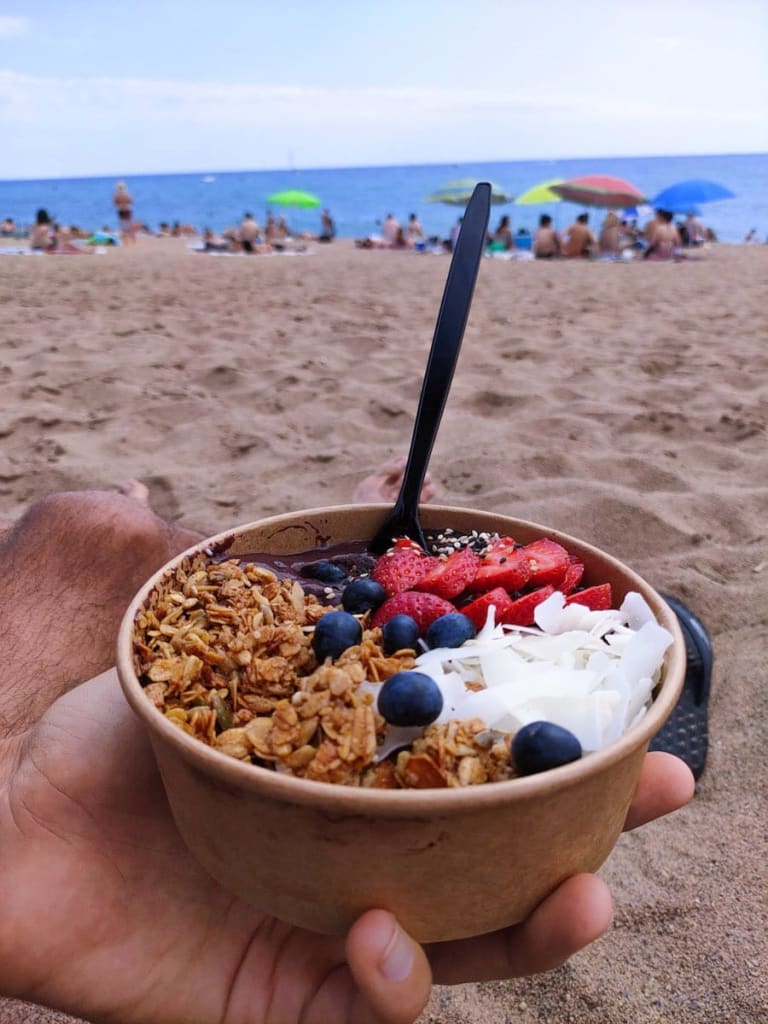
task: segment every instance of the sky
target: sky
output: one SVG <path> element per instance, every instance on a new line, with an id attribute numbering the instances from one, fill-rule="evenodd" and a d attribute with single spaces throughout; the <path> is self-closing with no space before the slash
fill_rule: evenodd
<path id="1" fill-rule="evenodd" d="M 101 0 L 0 0 L 0 180 L 215 170 L 330 167 L 605 156 L 768 152 L 768 0 L 347 0 L 134 0 L 122 4 Z"/>

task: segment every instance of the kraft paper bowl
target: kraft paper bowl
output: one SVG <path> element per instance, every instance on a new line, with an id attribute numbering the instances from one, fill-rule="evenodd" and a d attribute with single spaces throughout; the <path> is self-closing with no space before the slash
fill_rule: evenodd
<path id="1" fill-rule="evenodd" d="M 208 549 L 229 556 L 259 552 L 286 554 L 373 536 L 389 509 L 386 505 L 332 507 L 295 512 L 244 525 L 208 539 L 169 562 L 142 587 L 127 610 L 118 636 L 117 667 L 124 695 L 147 729 L 177 828 L 193 856 L 226 889 L 256 907 L 294 925 L 329 934 L 342 934 L 363 911 L 377 906 L 393 910 L 407 930 L 420 941 L 441 941 L 484 933 L 519 922 L 562 881 L 576 873 L 596 871 L 614 848 L 633 795 L 648 743 L 671 712 L 683 687 L 686 647 L 675 615 L 651 586 L 620 561 L 588 544 L 540 525 L 495 514 L 435 505 L 422 509 L 423 527 L 498 531 L 525 543 L 545 535 L 558 541 L 586 563 L 585 583 L 611 582 L 616 607 L 630 589 L 640 592 L 673 638 L 650 711 L 617 742 L 572 764 L 528 777 L 464 788 L 392 791 L 355 788 L 298 779 L 232 759 L 180 730 L 163 716 L 145 696 L 136 673 L 132 636 L 136 614 L 152 592 L 188 556 Z"/>

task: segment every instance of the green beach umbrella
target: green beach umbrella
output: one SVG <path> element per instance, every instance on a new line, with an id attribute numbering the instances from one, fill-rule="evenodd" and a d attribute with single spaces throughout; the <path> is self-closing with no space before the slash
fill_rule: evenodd
<path id="1" fill-rule="evenodd" d="M 302 208 L 306 209 L 319 207 L 321 204 L 321 199 L 311 193 L 299 190 L 292 189 L 274 193 L 267 198 L 267 203 L 271 205 Z"/>
<path id="2" fill-rule="evenodd" d="M 426 202 L 437 202 L 455 206 L 466 206 L 470 199 L 477 183 L 486 179 L 476 178 L 464 178 L 448 182 L 442 186 L 434 193 L 426 198 Z M 491 183 L 491 205 L 503 205 L 511 202 L 513 197 L 498 184 Z"/>
<path id="3" fill-rule="evenodd" d="M 563 184 L 564 179 L 560 178 L 555 178 L 539 184 L 529 189 L 521 195 L 515 200 L 515 205 L 538 205 L 562 201 L 561 197 L 556 193 L 551 190 L 551 186 Z"/>

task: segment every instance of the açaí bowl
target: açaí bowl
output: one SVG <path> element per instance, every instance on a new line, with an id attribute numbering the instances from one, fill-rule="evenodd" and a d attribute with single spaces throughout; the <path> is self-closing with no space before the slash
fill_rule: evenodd
<path id="1" fill-rule="evenodd" d="M 132 639 L 135 617 L 157 584 L 185 558 L 210 548 L 230 556 L 260 552 L 286 554 L 373 536 L 389 508 L 383 505 L 354 505 L 299 511 L 240 526 L 203 542 L 170 561 L 141 588 L 125 614 L 118 639 L 117 666 L 124 695 L 147 729 L 177 827 L 193 856 L 222 886 L 245 901 L 292 924 L 328 934 L 342 934 L 365 909 L 382 906 L 395 912 L 406 929 L 420 941 L 441 941 L 484 933 L 521 921 L 558 884 L 575 873 L 596 870 L 608 857 L 621 831 L 649 741 L 670 714 L 681 692 L 685 668 L 685 646 L 675 615 L 649 584 L 618 560 L 582 541 L 530 522 L 474 510 L 433 505 L 421 510 L 423 527 L 495 531 L 525 543 L 545 535 L 558 541 L 586 563 L 585 583 L 611 582 L 616 608 L 630 589 L 642 594 L 660 622 L 673 636 L 652 706 L 642 720 L 611 746 L 560 768 L 522 778 L 462 788 L 393 791 L 342 786 L 291 777 L 235 760 L 201 742 L 169 722 L 148 700 L 136 675 Z"/>

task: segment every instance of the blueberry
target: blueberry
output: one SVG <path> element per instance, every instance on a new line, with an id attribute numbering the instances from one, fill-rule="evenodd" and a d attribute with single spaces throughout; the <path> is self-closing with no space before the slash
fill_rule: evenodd
<path id="1" fill-rule="evenodd" d="M 553 723 L 545 721 L 537 721 L 528 724 L 519 730 L 515 735 L 512 746 L 513 757 L 519 774 L 528 775 L 560 766 L 579 759 L 582 755 L 582 748 L 579 740 L 570 730 Z"/>
<path id="2" fill-rule="evenodd" d="M 402 671 L 390 677 L 382 686 L 378 696 L 378 710 L 388 723 L 398 726 L 423 726 L 432 722 L 439 716 L 443 706 L 443 696 L 436 682 L 428 675 L 414 671 Z"/>
<path id="3" fill-rule="evenodd" d="M 460 646 L 468 640 L 476 637 L 476 628 L 468 617 L 459 612 L 453 612 L 441 616 L 433 621 L 426 631 L 425 638 L 428 648 L 455 648 Z"/>
<path id="4" fill-rule="evenodd" d="M 303 570 L 303 575 L 313 578 L 328 584 L 339 583 L 347 578 L 346 570 L 341 566 L 327 560 L 320 560 L 306 565 Z"/>
<path id="5" fill-rule="evenodd" d="M 400 614 L 392 617 L 382 627 L 382 646 L 385 654 L 390 655 L 399 650 L 410 648 L 415 650 L 420 633 L 418 624 L 412 617 L 405 614 Z"/>
<path id="6" fill-rule="evenodd" d="M 346 611 L 332 611 L 324 615 L 317 623 L 312 641 L 312 645 L 319 662 L 324 662 L 327 657 L 335 659 L 350 647 L 359 644 L 362 638 L 362 629 L 357 619 Z"/>
<path id="7" fill-rule="evenodd" d="M 368 611 L 381 605 L 387 597 L 387 593 L 381 584 L 369 578 L 362 577 L 354 580 L 347 585 L 342 594 L 342 606 L 348 612 L 359 614 Z"/>

